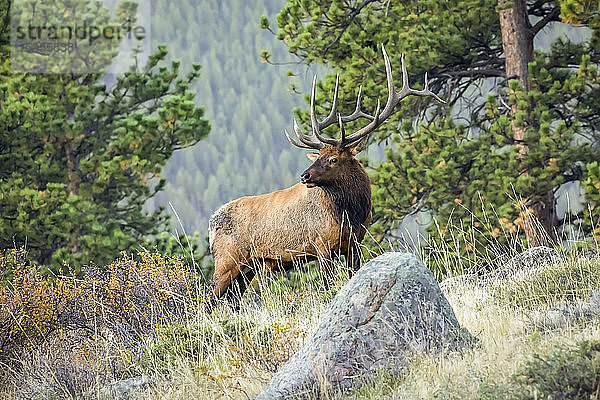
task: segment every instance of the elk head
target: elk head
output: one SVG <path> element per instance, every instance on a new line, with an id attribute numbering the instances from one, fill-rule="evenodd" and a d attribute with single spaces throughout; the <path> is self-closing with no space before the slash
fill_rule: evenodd
<path id="1" fill-rule="evenodd" d="M 304 135 L 294 118 L 294 130 L 299 141 L 294 140 L 286 130 L 285 135 L 292 144 L 301 148 L 318 150 L 318 153 L 309 153 L 308 157 L 314 163 L 301 174 L 301 181 L 309 187 L 330 185 L 341 179 L 346 175 L 345 171 L 351 171 L 360 167 L 358 161 L 353 157 L 366 147 L 369 134 L 381 125 L 392 113 L 397 104 L 404 98 L 410 95 L 423 96 L 432 96 L 437 100 L 444 103 L 437 95 L 430 91 L 428 87 L 427 74 L 425 74 L 425 86 L 423 90 L 415 90 L 409 87 L 408 76 L 403 54 L 401 58 L 403 86 L 399 92 L 395 91 L 390 63 L 386 52 L 382 44 L 382 49 L 387 77 L 388 97 L 385 105 L 381 111 L 379 100 L 374 116 L 363 112 L 361 106 L 361 98 L 362 86 L 359 90 L 355 110 L 351 115 L 343 116 L 337 113 L 339 76 L 336 80 L 332 109 L 327 117 L 320 121 L 316 117 L 315 108 L 316 86 L 316 75 L 313 80 L 310 108 L 312 131 L 312 136 Z M 348 136 L 347 137 L 343 124 L 360 118 L 364 118 L 371 121 L 364 127 Z M 326 128 L 337 122 L 339 124 L 340 138 L 336 139 L 322 135 L 321 130 Z"/>
<path id="2" fill-rule="evenodd" d="M 353 151 L 356 147 L 348 149 L 340 149 L 334 146 L 326 146 L 317 153 L 308 153 L 307 157 L 313 162 L 311 166 L 304 171 L 301 175 L 301 180 L 307 187 L 322 186 L 330 185 L 342 180 L 343 177 L 355 169 L 360 168 L 358 161 L 353 157 L 358 153 Z"/>

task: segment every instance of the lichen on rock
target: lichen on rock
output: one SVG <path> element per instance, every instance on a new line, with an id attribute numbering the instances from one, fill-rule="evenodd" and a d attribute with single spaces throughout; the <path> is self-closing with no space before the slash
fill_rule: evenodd
<path id="1" fill-rule="evenodd" d="M 352 388 L 356 383 L 374 377 L 382 368 L 393 375 L 398 374 L 415 353 L 453 350 L 466 344 L 474 343 L 476 339 L 467 331 L 460 326 L 450 305 L 442 293 L 435 278 L 428 268 L 412 254 L 402 253 L 387 253 L 366 263 L 339 292 L 323 313 L 316 329 L 300 349 L 275 375 L 264 391 L 257 399 L 283 399 L 313 397 L 327 391 L 342 392 Z"/>

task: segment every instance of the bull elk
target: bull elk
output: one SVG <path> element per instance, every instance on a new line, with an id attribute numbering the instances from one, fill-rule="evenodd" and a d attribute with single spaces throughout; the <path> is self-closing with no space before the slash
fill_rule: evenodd
<path id="1" fill-rule="evenodd" d="M 360 88 L 354 112 L 344 117 L 337 113 L 338 101 L 338 79 L 336 83 L 331 112 L 320 122 L 315 114 L 316 76 L 313 81 L 310 108 L 312 136 L 303 134 L 294 118 L 294 129 L 298 140 L 293 139 L 285 130 L 285 135 L 292 145 L 302 148 L 318 150 L 318 153 L 306 154 L 313 164 L 300 175 L 301 182 L 289 188 L 262 195 L 239 198 L 224 205 L 216 211 L 209 221 L 209 242 L 215 265 L 215 270 L 211 283 L 213 301 L 228 291 L 234 281 L 238 283 L 241 293 L 245 290 L 247 282 L 255 276 L 255 264 L 261 264 L 270 269 L 279 266 L 286 270 L 292 267 L 295 262 L 304 262 L 316 259 L 329 259 L 335 255 L 345 255 L 347 269 L 352 271 L 360 267 L 360 245 L 371 219 L 371 199 L 370 180 L 365 170 L 355 158 L 356 154 L 365 148 L 369 134 L 377 128 L 389 117 L 400 100 L 410 95 L 430 96 L 443 101 L 428 89 L 427 76 L 424 90 L 410 89 L 405 63 L 402 55 L 403 86 L 399 92 L 395 91 L 389 59 L 382 45 L 387 78 L 388 94 L 387 102 L 381 111 L 379 101 L 374 116 L 362 111 Z M 363 118 L 370 121 L 366 126 L 350 135 L 346 134 L 343 124 Z M 322 135 L 321 130 L 338 123 L 341 137 L 337 139 Z"/>

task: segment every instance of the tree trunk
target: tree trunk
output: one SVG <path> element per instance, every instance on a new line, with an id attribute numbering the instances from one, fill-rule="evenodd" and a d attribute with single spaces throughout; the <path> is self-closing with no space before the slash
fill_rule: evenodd
<path id="1" fill-rule="evenodd" d="M 533 58 L 533 34 L 527 11 L 527 5 L 525 0 L 518 0 L 514 1 L 506 0 L 499 0 L 498 4 L 503 48 L 505 59 L 506 79 L 518 79 L 526 92 L 529 88 L 528 71 L 528 64 Z M 525 136 L 525 127 L 516 127 L 513 121 L 513 126 L 514 138 L 518 144 L 520 153 L 523 157 L 527 152 L 527 148 L 521 143 Z M 517 106 L 513 103 L 512 108 L 513 115 L 517 110 Z M 512 4 L 512 8 L 506 8 L 507 6 Z"/>
<path id="2" fill-rule="evenodd" d="M 529 19 L 526 0 L 499 0 L 498 5 L 506 72 L 507 79 L 518 79 L 525 92 L 529 90 L 528 65 L 533 59 L 533 41 L 535 34 Z M 556 243 L 555 227 L 557 222 L 555 199 L 553 191 L 549 191 L 541 200 L 531 203 L 526 198 L 527 208 L 521 211 L 519 219 L 523 222 L 523 228 L 528 239 L 533 246 L 552 245 Z M 513 120 L 512 127 L 515 141 L 519 149 L 519 153 L 522 159 L 528 154 L 528 147 L 522 143 L 526 133 L 525 127 L 516 126 Z M 512 104 L 512 114 L 517 113 L 517 106 Z"/>
<path id="3" fill-rule="evenodd" d="M 528 73 L 528 64 L 533 58 L 533 36 L 532 27 L 529 20 L 527 8 L 527 4 L 525 0 L 499 0 L 498 4 L 500 9 L 499 13 L 503 47 L 505 58 L 506 75 L 508 79 L 518 79 L 525 90 L 529 90 Z M 512 8 L 506 8 L 507 6 L 512 4 Z"/>
<path id="4" fill-rule="evenodd" d="M 75 168 L 75 164 L 70 142 L 68 140 L 65 144 L 65 151 L 67 163 L 67 175 L 68 181 L 67 188 L 69 192 L 69 196 L 73 196 L 78 194 L 78 190 L 79 184 L 76 180 L 75 175 L 76 173 Z M 80 227 L 76 227 L 75 232 L 71 235 L 70 242 L 69 240 L 72 253 L 74 254 L 79 252 L 79 244 L 78 239 L 81 231 Z"/>

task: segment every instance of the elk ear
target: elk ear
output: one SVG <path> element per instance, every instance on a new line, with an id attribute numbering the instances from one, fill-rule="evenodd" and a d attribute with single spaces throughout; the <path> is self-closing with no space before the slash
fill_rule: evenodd
<path id="1" fill-rule="evenodd" d="M 306 154 L 308 158 L 308 159 L 314 162 L 318 159 L 319 155 L 319 153 L 308 153 Z"/>
<path id="2" fill-rule="evenodd" d="M 368 140 L 368 135 L 363 138 L 364 139 L 359 140 L 357 144 L 350 149 L 350 153 L 354 156 L 355 156 L 362 151 L 367 148 Z"/>

